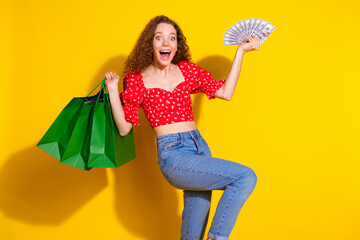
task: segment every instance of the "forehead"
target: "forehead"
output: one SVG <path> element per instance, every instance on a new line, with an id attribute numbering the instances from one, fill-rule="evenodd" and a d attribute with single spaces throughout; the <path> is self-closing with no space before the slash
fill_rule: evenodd
<path id="1" fill-rule="evenodd" d="M 165 23 L 159 23 L 156 28 L 155 33 L 172 34 L 172 33 L 176 34 L 176 30 L 175 29 L 171 24 Z"/>

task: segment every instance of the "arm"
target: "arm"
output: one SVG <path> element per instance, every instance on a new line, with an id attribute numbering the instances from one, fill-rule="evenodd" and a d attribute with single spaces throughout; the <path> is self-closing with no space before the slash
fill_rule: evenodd
<path id="1" fill-rule="evenodd" d="M 125 120 L 125 117 L 122 105 L 121 104 L 118 89 L 114 89 L 110 88 L 112 89 L 108 89 L 109 96 L 112 112 L 113 117 L 118 130 L 120 135 L 123 136 L 127 135 L 130 131 L 132 127 L 131 123 Z"/>
<path id="2" fill-rule="evenodd" d="M 225 100 L 231 100 L 234 93 L 237 82 L 240 74 L 242 62 L 244 54 L 248 51 L 255 50 L 257 50 L 260 42 L 260 41 L 255 35 L 255 38 L 247 38 L 248 42 L 246 43 L 242 43 L 237 49 L 231 68 L 227 76 L 226 80 L 221 88 L 216 92 L 214 96 Z"/>
<path id="3" fill-rule="evenodd" d="M 120 100 L 118 89 L 119 77 L 114 71 L 111 72 L 108 72 L 104 74 L 107 80 L 105 82 L 108 91 L 112 114 L 116 125 L 120 135 L 123 136 L 127 135 L 130 131 L 132 127 L 132 125 L 130 122 L 126 121 L 124 111 L 122 106 Z"/>
<path id="4" fill-rule="evenodd" d="M 231 100 L 232 96 L 233 96 L 238 79 L 240 74 L 243 57 L 245 53 L 239 48 L 237 49 L 231 68 L 227 76 L 226 80 L 221 88 L 216 92 L 214 96 L 228 101 Z"/>

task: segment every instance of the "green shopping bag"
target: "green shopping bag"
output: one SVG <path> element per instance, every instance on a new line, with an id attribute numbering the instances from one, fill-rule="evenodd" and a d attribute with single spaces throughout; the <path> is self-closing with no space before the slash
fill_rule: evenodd
<path id="1" fill-rule="evenodd" d="M 77 120 L 81 111 L 83 105 L 83 101 L 81 99 L 77 99 L 73 98 L 68 104 L 61 112 L 48 130 L 36 146 L 53 156 L 59 160 L 60 160 L 62 156 Z"/>
<path id="2" fill-rule="evenodd" d="M 66 148 L 72 133 L 85 102 L 90 100 L 95 97 L 87 97 L 103 82 L 101 82 L 84 98 L 73 98 L 61 112 L 53 123 L 36 146 L 53 156 L 60 161 Z"/>
<path id="3" fill-rule="evenodd" d="M 90 138 L 92 119 L 93 109 L 96 103 L 87 103 L 85 102 L 72 133 L 67 146 L 63 155 L 60 161 L 62 163 L 79 168 L 86 170 L 90 170 L 92 168 L 88 168 L 87 165 L 89 153 Z"/>
<path id="4" fill-rule="evenodd" d="M 117 167 L 126 163 L 135 158 L 135 151 L 133 131 L 131 130 L 129 134 L 123 137 L 119 135 L 117 128 L 112 117 L 111 107 L 108 95 L 106 91 L 105 83 L 106 77 L 85 97 L 79 97 L 73 98 L 67 106 L 63 110 L 40 141 L 36 146 L 42 149 L 58 159 L 62 163 L 86 170 L 90 170 L 92 167 Z M 96 114 L 96 122 L 99 123 L 99 120 L 104 119 L 102 126 L 98 126 L 93 130 L 95 112 Z M 102 83 L 100 91 L 96 95 L 89 97 L 89 95 Z M 93 166 L 88 165 L 90 156 L 92 159 Z M 100 106 L 107 111 L 99 111 Z M 102 140 L 98 140 L 102 136 L 106 136 Z M 96 154 L 90 149 L 95 149 Z M 103 151 L 96 151 L 103 148 Z"/>
<path id="5" fill-rule="evenodd" d="M 103 97 L 102 101 L 97 101 L 95 105 L 92 121 L 90 148 L 88 167 L 101 167 L 116 168 L 126 163 L 135 158 L 135 149 L 133 132 L 132 128 L 128 135 L 122 136 L 121 137 L 113 120 L 109 98 L 104 84 L 104 82 L 99 97 L 102 95 Z"/>

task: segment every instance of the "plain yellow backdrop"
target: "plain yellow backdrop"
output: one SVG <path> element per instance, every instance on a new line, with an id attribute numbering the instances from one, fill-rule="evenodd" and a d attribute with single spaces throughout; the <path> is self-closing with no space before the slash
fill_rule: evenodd
<path id="1" fill-rule="evenodd" d="M 114 70 L 120 73 L 124 62 L 145 25 L 152 17 L 163 14 L 175 20 L 183 30 L 191 50 L 193 62 L 212 72 L 216 79 L 225 79 L 237 46 L 225 47 L 221 39 L 228 28 L 242 19 L 257 18 L 269 21 L 277 28 L 259 49 L 245 54 L 240 76 L 233 99 L 229 102 L 218 99 L 209 101 L 204 94 L 192 95 L 197 126 L 209 144 L 213 155 L 249 166 L 256 172 L 258 179 L 256 188 L 241 210 L 230 239 L 265 240 L 321 240 L 359 240 L 360 194 L 360 138 L 360 94 L 359 59 L 360 51 L 360 2 L 354 0 L 332 1 L 262 1 L 113 1 L 19 1 L 1 0 L 0 5 L 0 75 L 1 79 L 0 146 L 0 239 L 88 239 L 171 240 L 180 238 L 182 191 L 171 187 L 162 176 L 156 161 L 155 136 L 142 111 L 140 115 L 141 125 L 134 128 L 137 158 L 117 169 L 93 169 L 88 172 L 63 164 L 35 146 L 65 105 L 75 96 L 85 96 L 101 80 L 106 71 Z M 208 228 L 222 191 L 214 191 Z"/>

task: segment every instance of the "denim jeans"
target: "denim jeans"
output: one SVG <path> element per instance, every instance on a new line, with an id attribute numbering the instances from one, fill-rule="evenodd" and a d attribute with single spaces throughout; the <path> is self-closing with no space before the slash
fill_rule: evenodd
<path id="1" fill-rule="evenodd" d="M 192 131 L 169 134 L 157 137 L 155 141 L 158 153 L 158 163 L 162 173 L 168 182 L 176 188 L 183 190 L 184 204 L 184 209 L 182 213 L 181 240 L 199 240 L 203 239 L 209 215 L 212 190 L 222 190 L 224 191 L 217 207 L 210 229 L 208 233 L 208 237 L 218 240 L 227 240 L 234 226 L 241 208 L 254 189 L 258 178 L 252 169 L 244 165 L 230 161 L 212 157 L 209 147 L 201 135 L 198 129 Z"/>

